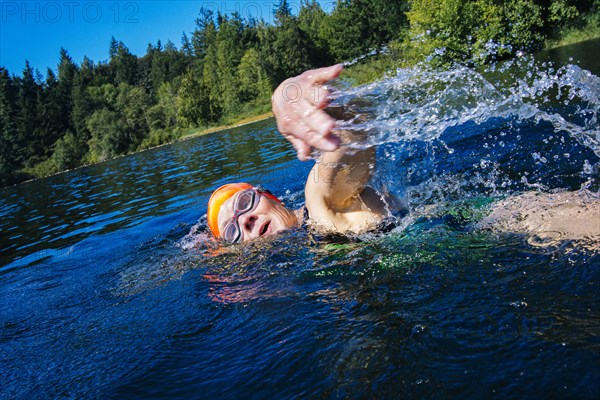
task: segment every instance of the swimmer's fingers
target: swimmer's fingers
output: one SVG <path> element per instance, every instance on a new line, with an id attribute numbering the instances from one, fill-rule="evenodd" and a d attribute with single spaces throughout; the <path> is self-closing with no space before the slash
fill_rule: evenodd
<path id="1" fill-rule="evenodd" d="M 331 94 L 324 85 L 320 84 L 314 84 L 309 86 L 309 90 L 303 92 L 303 99 L 309 104 L 311 108 L 321 109 L 327 107 L 330 102 L 329 94 Z"/>
<path id="2" fill-rule="evenodd" d="M 284 132 L 284 134 L 288 140 L 292 141 L 291 137 L 305 143 L 310 147 L 314 147 L 323 151 L 334 151 L 339 147 L 340 143 L 339 138 L 331 133 L 331 129 L 335 126 L 335 121 L 328 114 L 321 110 L 315 109 L 303 118 L 295 119 L 289 119 L 284 122 L 280 128 L 280 132 Z"/>
<path id="3" fill-rule="evenodd" d="M 304 161 L 308 160 L 311 151 L 311 147 L 305 142 L 293 136 L 289 135 L 285 137 L 293 146 L 297 153 L 298 160 Z"/>
<path id="4" fill-rule="evenodd" d="M 275 91 L 272 98 L 272 107 L 276 120 L 278 129 L 295 148 L 299 159 L 306 160 L 309 156 L 312 147 L 325 151 L 333 151 L 339 147 L 340 139 L 331 132 L 335 125 L 336 121 L 322 110 L 329 102 L 327 89 L 321 84 L 339 76 L 343 69 L 343 65 L 339 64 L 334 66 L 307 71 L 297 77 L 286 80 Z"/>
<path id="5" fill-rule="evenodd" d="M 325 137 L 319 133 L 312 130 L 307 127 L 305 132 L 301 140 L 306 143 L 311 147 L 327 152 L 335 151 L 340 145 L 340 141 L 338 137 L 334 135 L 329 135 Z"/>
<path id="6" fill-rule="evenodd" d="M 322 85 L 326 82 L 336 78 L 339 76 L 343 69 L 342 63 L 332 66 L 308 71 L 302 74 L 302 78 L 305 78 L 309 84 L 309 90 L 302 93 L 303 97 L 311 104 L 318 108 L 325 108 L 329 103 L 329 91 Z"/>
<path id="7" fill-rule="evenodd" d="M 305 161 L 309 159 L 312 149 L 315 148 L 325 151 L 334 151 L 339 145 L 339 139 L 333 135 L 333 137 L 338 140 L 335 144 L 331 144 L 332 142 L 323 138 L 315 132 L 310 130 L 307 130 L 301 139 L 291 135 L 286 135 L 286 139 L 291 142 L 297 153 L 298 160 Z"/>
<path id="8" fill-rule="evenodd" d="M 343 69 L 343 64 L 337 64 L 329 67 L 320 68 L 308 71 L 305 72 L 307 79 L 313 84 L 320 84 L 336 78 L 340 75 Z"/>
<path id="9" fill-rule="evenodd" d="M 303 121 L 309 132 L 308 137 L 305 138 L 312 146 L 325 151 L 332 151 L 337 149 L 340 145 L 340 141 L 338 137 L 331 132 L 337 123 L 332 117 L 322 110 L 318 109 L 312 109 Z"/>

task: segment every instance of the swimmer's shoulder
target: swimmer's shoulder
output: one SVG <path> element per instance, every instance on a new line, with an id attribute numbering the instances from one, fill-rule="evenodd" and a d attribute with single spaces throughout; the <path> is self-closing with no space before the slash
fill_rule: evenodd
<path id="1" fill-rule="evenodd" d="M 309 216 L 309 222 L 312 227 L 323 232 L 346 233 L 354 233 L 356 234 L 377 229 L 381 222 L 388 214 L 385 203 L 382 198 L 376 191 L 369 187 L 365 187 L 361 192 L 342 205 L 332 205 L 323 194 L 313 190 L 306 190 L 306 206 Z"/>

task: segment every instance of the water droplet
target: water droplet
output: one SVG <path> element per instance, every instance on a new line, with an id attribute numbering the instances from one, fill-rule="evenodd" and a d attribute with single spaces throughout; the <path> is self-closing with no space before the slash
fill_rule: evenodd
<path id="1" fill-rule="evenodd" d="M 510 303 L 510 306 L 517 308 L 525 308 L 529 305 L 524 301 L 515 301 Z"/>
<path id="2" fill-rule="evenodd" d="M 421 333 L 425 331 L 425 327 L 423 325 L 419 324 L 418 324 L 414 326 L 411 331 L 412 335 L 416 335 Z"/>

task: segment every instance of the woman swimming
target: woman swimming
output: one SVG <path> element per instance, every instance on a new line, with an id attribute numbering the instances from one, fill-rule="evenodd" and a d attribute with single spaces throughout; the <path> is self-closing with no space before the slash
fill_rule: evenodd
<path id="1" fill-rule="evenodd" d="M 215 237 L 232 243 L 246 241 L 273 234 L 292 227 L 307 219 L 312 228 L 329 233 L 360 233 L 375 229 L 390 215 L 388 201 L 368 186 L 375 164 L 375 148 L 371 147 L 350 153 L 340 149 L 341 139 L 332 132 L 336 120 L 323 110 L 328 104 L 328 91 L 321 85 L 339 76 L 344 67 L 336 65 L 331 67 L 311 70 L 281 83 L 272 95 L 272 106 L 279 131 L 294 147 L 300 160 L 307 160 L 313 148 L 323 151 L 322 159 L 312 168 L 305 185 L 306 209 L 293 211 L 288 209 L 274 196 L 268 192 L 246 183 L 228 184 L 217 189 L 212 195 L 208 204 L 208 225 Z M 503 229 L 535 235 L 548 230 L 554 230 L 559 217 L 576 213 L 586 225 L 571 219 L 572 223 L 560 224 L 561 239 L 578 239 L 582 237 L 600 240 L 600 201 L 597 194 L 587 194 L 585 204 L 581 202 L 581 196 L 567 195 L 559 197 L 541 193 L 531 197 L 517 197 L 515 201 L 505 200 L 492 207 L 492 216 L 499 215 L 499 208 L 506 210 L 503 221 L 510 221 L 503 225 Z M 531 206 L 539 211 L 530 211 L 513 220 L 505 216 L 523 209 L 522 198 L 536 202 Z M 494 218 L 490 217 L 483 221 L 483 227 L 497 226 L 502 217 Z M 361 141 L 360 133 L 344 132 L 345 140 Z M 549 217 L 540 207 L 553 210 Z"/>
<path id="2" fill-rule="evenodd" d="M 274 195 L 245 183 L 229 184 L 218 188 L 210 198 L 208 206 L 208 225 L 215 236 L 229 242 L 240 242 L 275 233 L 298 224 L 308 213 L 311 227 L 327 233 L 361 233 L 375 228 L 389 213 L 386 201 L 375 191 L 368 186 L 375 163 L 375 147 L 350 153 L 339 149 L 340 139 L 331 133 L 336 121 L 322 109 L 327 106 L 327 91 L 316 86 L 338 77 L 342 70 L 341 64 L 331 67 L 308 71 L 297 77 L 286 80 L 277 88 L 272 97 L 273 109 L 280 132 L 294 145 L 301 160 L 306 160 L 313 146 L 324 151 L 322 158 L 311 170 L 305 185 L 305 210 L 290 211 Z M 357 135 L 348 133 L 349 140 L 361 140 Z M 293 99 L 288 92 L 293 89 Z M 315 90 L 321 92 L 315 97 Z"/>

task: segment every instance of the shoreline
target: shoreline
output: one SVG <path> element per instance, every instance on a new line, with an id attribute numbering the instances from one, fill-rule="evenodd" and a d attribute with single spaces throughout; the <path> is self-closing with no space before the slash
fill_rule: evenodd
<path id="1" fill-rule="evenodd" d="M 193 133 L 187 134 L 176 139 L 171 143 L 182 141 L 210 134 L 219 132 L 225 130 L 239 127 L 268 119 L 274 117 L 273 113 L 271 111 L 252 117 L 247 117 L 240 120 L 229 125 L 221 125 L 200 130 Z M 170 143 L 166 143 L 162 145 L 169 144 Z"/>
<path id="2" fill-rule="evenodd" d="M 56 173 L 41 177 L 30 179 L 0 188 L 0 190 L 11 187 L 33 182 L 72 171 L 76 171 L 91 166 L 101 164 L 105 162 L 155 149 L 182 141 L 183 141 L 210 134 L 217 133 L 222 131 L 247 125 L 274 117 L 271 111 L 252 117 L 247 117 L 237 122 L 230 125 L 222 125 L 205 129 L 183 136 L 171 141 L 159 145 L 125 154 L 119 155 L 115 157 L 108 159 L 88 164 L 78 166 L 78 167 L 61 171 Z"/>
<path id="3" fill-rule="evenodd" d="M 564 39 L 556 40 L 555 42 L 551 41 L 546 42 L 542 50 L 542 51 L 546 51 L 555 49 L 575 44 L 577 44 L 588 41 L 600 39 L 600 34 L 596 35 L 586 36 L 575 39 Z"/>

